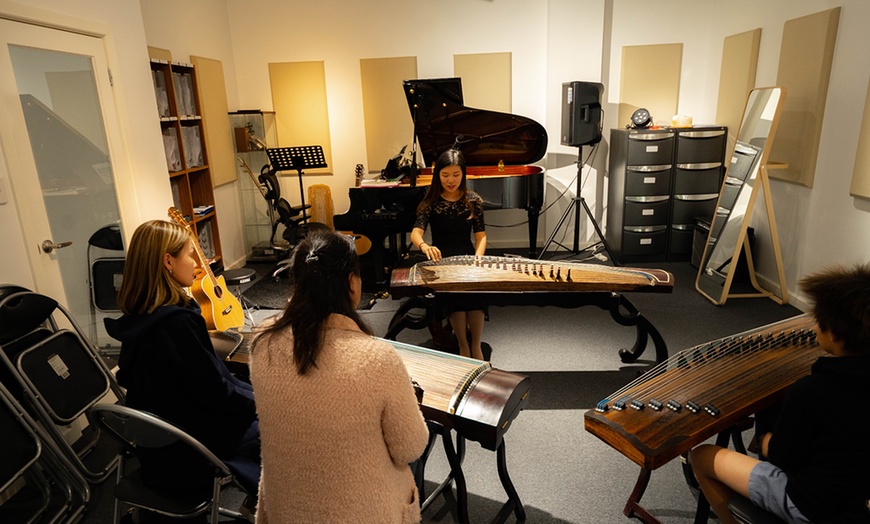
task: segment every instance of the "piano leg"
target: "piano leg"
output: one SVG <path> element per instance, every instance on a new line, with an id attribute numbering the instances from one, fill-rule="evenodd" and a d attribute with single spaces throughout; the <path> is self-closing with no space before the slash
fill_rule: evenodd
<path id="1" fill-rule="evenodd" d="M 529 258 L 533 260 L 537 258 L 537 235 L 540 207 L 530 207 L 527 212 L 528 218 L 529 246 Z"/>

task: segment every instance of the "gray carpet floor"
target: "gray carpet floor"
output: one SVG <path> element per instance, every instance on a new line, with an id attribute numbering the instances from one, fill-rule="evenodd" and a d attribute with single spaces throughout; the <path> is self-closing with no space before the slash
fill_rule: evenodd
<path id="1" fill-rule="evenodd" d="M 567 309 L 552 307 L 490 307 L 490 319 L 485 326 L 484 339 L 492 348 L 492 366 L 532 377 L 529 402 L 506 434 L 506 458 L 509 473 L 527 514 L 526 522 L 545 524 L 621 524 L 629 521 L 621 512 L 640 471 L 637 465 L 584 429 L 582 416 L 601 399 L 623 386 L 655 362 L 651 341 L 639 362 L 623 364 L 616 352 L 635 343 L 635 328 L 617 325 L 607 312 L 594 307 Z M 731 299 L 723 306 L 715 306 L 694 290 L 695 269 L 687 262 L 648 264 L 674 273 L 676 285 L 673 294 L 630 294 L 625 295 L 660 332 L 671 354 L 679 350 L 800 314 L 795 307 L 781 306 L 766 298 Z M 693 523 L 696 499 L 686 482 L 678 459 L 655 470 L 642 501 L 645 508 L 665 522 L 673 524 Z M 470 522 L 490 522 L 506 499 L 496 468 L 496 454 L 469 441 L 464 466 L 469 495 Z M 388 298 L 379 301 L 369 310 L 361 312 L 376 334 L 384 334 L 400 301 Z M 85 523 L 111 522 L 111 481 L 94 489 L 94 500 Z M 424 522 L 457 523 L 454 498 L 449 494 L 436 499 L 424 512 Z M 431 491 L 450 471 L 442 450 L 436 445 L 426 467 L 426 489 Z M 427 330 L 406 330 L 399 334 L 398 341 L 419 345 L 432 343 Z M 252 312 L 256 324 L 277 312 L 263 309 Z M 231 498 L 226 505 L 238 504 Z"/>

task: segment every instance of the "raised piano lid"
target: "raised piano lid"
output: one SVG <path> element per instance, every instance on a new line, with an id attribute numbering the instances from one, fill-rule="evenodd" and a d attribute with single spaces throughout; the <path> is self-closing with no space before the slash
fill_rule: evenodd
<path id="1" fill-rule="evenodd" d="M 428 166 L 432 165 L 439 154 L 453 147 L 460 135 L 458 148 L 463 154 L 468 166 L 495 166 L 502 162 L 506 165 L 516 165 L 531 164 L 543 158 L 547 147 L 547 133 L 543 126 L 531 119 L 517 115 L 467 107 L 463 105 L 461 78 L 408 80 L 403 82 L 405 92 L 423 159 Z"/>

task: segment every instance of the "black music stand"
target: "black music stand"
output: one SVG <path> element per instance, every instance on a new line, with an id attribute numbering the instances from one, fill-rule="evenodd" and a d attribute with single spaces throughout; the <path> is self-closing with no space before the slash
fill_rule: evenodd
<path id="1" fill-rule="evenodd" d="M 278 171 L 297 170 L 300 190 L 302 218 L 301 223 L 307 225 L 308 216 L 306 212 L 305 195 L 303 180 L 303 170 L 311 168 L 328 168 L 321 145 L 315 145 L 313 146 L 303 146 L 267 149 L 266 152 L 273 171 L 277 173 Z"/>
<path id="2" fill-rule="evenodd" d="M 613 257 L 606 240 L 598 224 L 585 201 L 582 195 L 582 170 L 583 166 L 582 153 L 583 146 L 578 146 L 577 174 L 575 195 L 558 222 L 544 246 L 538 258 L 542 258 L 551 244 L 555 243 L 567 250 L 567 247 L 554 240 L 560 229 L 573 210 L 574 214 L 573 254 L 577 255 L 581 252 L 579 245 L 580 211 L 583 210 L 591 222 L 600 240 L 596 243 L 586 247 L 581 251 L 585 251 L 600 244 L 603 246 L 608 256 L 615 266 L 620 266 L 619 262 Z"/>

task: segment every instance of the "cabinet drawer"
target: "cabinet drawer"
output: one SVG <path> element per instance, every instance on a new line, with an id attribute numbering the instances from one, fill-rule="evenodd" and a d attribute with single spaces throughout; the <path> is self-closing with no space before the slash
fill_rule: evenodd
<path id="1" fill-rule="evenodd" d="M 675 195 L 673 206 L 673 215 L 671 223 L 675 225 L 694 225 L 697 218 L 711 220 L 716 210 L 716 206 L 718 195 L 714 194 L 691 195 Z"/>
<path id="2" fill-rule="evenodd" d="M 667 226 L 659 226 L 651 228 L 639 228 L 631 229 L 626 227 L 623 231 L 623 254 L 629 256 L 665 255 L 667 251 Z"/>
<path id="3" fill-rule="evenodd" d="M 717 162 L 715 163 L 689 164 L 678 164 L 674 171 L 674 194 L 687 194 L 718 193 L 721 185 L 722 164 Z"/>
<path id="4" fill-rule="evenodd" d="M 669 133 L 638 133 L 629 135 L 628 144 L 628 148 L 627 165 L 658 165 L 673 164 L 674 143 L 673 134 Z"/>
<path id="5" fill-rule="evenodd" d="M 636 166 L 628 167 L 626 171 L 625 192 L 625 196 L 642 196 L 665 195 L 670 193 L 671 168 L 670 164 L 662 166 Z"/>
<path id="6" fill-rule="evenodd" d="M 709 130 L 685 131 L 678 133 L 677 144 L 676 164 L 693 163 L 716 162 L 721 161 L 723 157 L 726 137 L 726 130 L 722 129 Z"/>
<path id="7" fill-rule="evenodd" d="M 668 221 L 669 205 L 669 198 L 666 194 L 665 196 L 639 197 L 627 197 L 625 202 L 624 217 L 624 226 L 643 226 L 666 225 Z"/>

